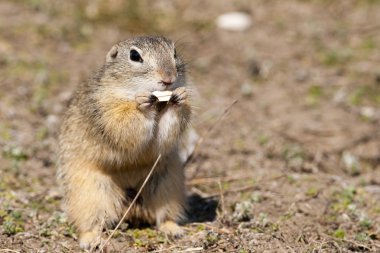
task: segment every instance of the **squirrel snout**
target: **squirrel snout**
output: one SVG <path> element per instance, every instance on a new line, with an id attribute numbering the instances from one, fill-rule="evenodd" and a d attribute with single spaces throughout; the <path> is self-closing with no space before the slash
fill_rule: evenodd
<path id="1" fill-rule="evenodd" d="M 177 79 L 176 74 L 177 73 L 169 72 L 161 72 L 160 75 L 161 79 L 161 83 L 166 86 L 173 84 L 176 80 Z"/>
<path id="2" fill-rule="evenodd" d="M 175 82 L 176 78 L 162 78 L 161 83 L 166 86 L 173 84 Z"/>

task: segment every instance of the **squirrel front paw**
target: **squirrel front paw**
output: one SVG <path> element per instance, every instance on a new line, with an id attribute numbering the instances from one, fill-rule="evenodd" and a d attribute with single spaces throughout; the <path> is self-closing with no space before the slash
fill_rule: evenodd
<path id="1" fill-rule="evenodd" d="M 156 96 L 155 96 L 150 92 L 142 92 L 136 94 L 135 99 L 138 105 L 138 109 L 145 111 L 151 109 L 157 101 L 158 100 Z"/>
<path id="2" fill-rule="evenodd" d="M 176 105 L 180 105 L 185 103 L 187 99 L 188 95 L 187 89 L 184 87 L 179 87 L 173 91 L 172 95 L 169 101 L 170 102 Z"/>

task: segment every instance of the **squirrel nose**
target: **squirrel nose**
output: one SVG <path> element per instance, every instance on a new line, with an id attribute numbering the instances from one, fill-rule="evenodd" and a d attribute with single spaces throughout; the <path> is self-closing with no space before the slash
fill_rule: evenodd
<path id="1" fill-rule="evenodd" d="M 161 81 L 163 85 L 167 86 L 173 84 L 176 80 L 176 79 L 175 75 L 164 75 L 166 76 L 162 76 Z"/>
<path id="2" fill-rule="evenodd" d="M 159 77 L 160 75 L 161 82 L 163 85 L 168 86 L 172 84 L 176 81 L 177 77 L 177 72 L 172 70 L 166 70 L 162 69 L 158 71 Z"/>

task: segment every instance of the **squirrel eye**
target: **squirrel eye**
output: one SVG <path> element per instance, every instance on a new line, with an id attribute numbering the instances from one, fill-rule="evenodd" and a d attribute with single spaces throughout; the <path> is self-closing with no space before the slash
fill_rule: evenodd
<path id="1" fill-rule="evenodd" d="M 133 48 L 130 52 L 130 58 L 132 61 L 139 62 L 143 62 L 143 60 L 139 53 L 135 50 Z"/>

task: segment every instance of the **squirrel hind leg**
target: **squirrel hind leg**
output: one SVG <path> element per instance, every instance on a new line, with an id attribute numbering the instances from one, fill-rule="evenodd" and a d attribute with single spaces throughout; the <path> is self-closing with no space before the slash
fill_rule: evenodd
<path id="1" fill-rule="evenodd" d="M 162 168 L 162 174 L 159 175 L 151 180 L 152 183 L 156 182 L 154 196 L 151 196 L 151 201 L 152 208 L 155 212 L 156 224 L 158 229 L 166 234 L 178 237 L 182 236 L 184 232 L 177 222 L 184 220 L 184 212 L 186 204 L 186 196 L 184 184 L 184 176 L 180 159 L 178 154 L 171 154 L 169 157 L 171 158 L 167 160 L 166 168 Z"/>
<path id="2" fill-rule="evenodd" d="M 109 227 L 122 216 L 124 194 L 111 177 L 103 173 L 91 163 L 81 162 L 72 165 L 66 174 L 66 185 L 67 189 L 66 200 L 67 210 L 70 221 L 75 225 L 80 236 L 79 238 L 81 247 L 87 249 L 98 246 L 101 241 L 101 234 L 104 227 Z M 74 169 L 80 165 L 80 169 Z"/>

